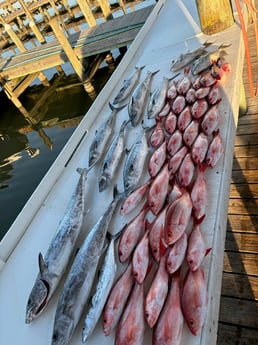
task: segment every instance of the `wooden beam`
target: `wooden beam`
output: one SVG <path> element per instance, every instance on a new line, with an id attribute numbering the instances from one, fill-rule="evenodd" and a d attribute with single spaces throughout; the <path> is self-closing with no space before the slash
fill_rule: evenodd
<path id="1" fill-rule="evenodd" d="M 18 48 L 20 51 L 21 52 L 26 52 L 27 50 L 20 39 L 16 34 L 12 28 L 11 25 L 7 24 L 2 16 L 0 14 L 0 22 L 4 27 L 7 33 Z"/>
<path id="2" fill-rule="evenodd" d="M 211 35 L 220 32 L 233 25 L 234 21 L 231 5 L 229 0 L 196 0 L 196 3 L 200 20 L 201 28 L 204 34 Z"/>
<path id="3" fill-rule="evenodd" d="M 114 17 L 112 16 L 114 15 L 112 15 L 109 2 L 106 0 L 97 0 L 98 3 L 105 18 L 108 20 Z"/>
<path id="4" fill-rule="evenodd" d="M 75 53 L 63 31 L 58 22 L 56 18 L 52 18 L 49 23 L 57 39 L 60 43 L 63 48 L 65 53 L 66 53 L 67 57 L 72 65 L 75 71 L 79 77 L 82 82 L 83 80 L 83 74 L 85 70 L 82 64 Z"/>
<path id="5" fill-rule="evenodd" d="M 96 25 L 96 21 L 94 16 L 91 11 L 90 7 L 87 2 L 88 1 L 82 0 L 77 0 L 79 6 L 89 26 L 91 27 Z"/>

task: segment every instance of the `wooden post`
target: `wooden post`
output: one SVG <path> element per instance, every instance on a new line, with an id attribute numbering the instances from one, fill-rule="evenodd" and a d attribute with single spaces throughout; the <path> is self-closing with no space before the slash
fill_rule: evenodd
<path id="1" fill-rule="evenodd" d="M 7 24 L 2 16 L 0 16 L 0 21 L 8 35 L 10 36 L 12 40 L 21 52 L 25 52 L 26 50 L 26 49 L 23 44 L 19 37 L 16 34 L 12 28 L 10 24 Z"/>
<path id="2" fill-rule="evenodd" d="M 230 0 L 196 0 L 196 3 L 199 15 L 200 22 L 203 33 L 210 35 L 220 32 L 233 25 L 234 21 Z"/>
<path id="3" fill-rule="evenodd" d="M 82 0 L 77 0 L 79 6 L 89 26 L 91 27 L 96 25 L 96 21 L 94 16 L 91 11 L 90 7 L 87 2 L 88 1 Z"/>
<path id="4" fill-rule="evenodd" d="M 38 28 L 34 21 L 34 19 L 32 15 L 27 7 L 24 2 L 24 0 L 19 0 L 20 4 L 24 11 L 29 21 L 29 25 L 34 33 L 36 37 L 40 43 L 45 43 L 45 39 Z"/>
<path id="5" fill-rule="evenodd" d="M 68 40 L 68 39 L 65 35 L 58 22 L 57 19 L 53 18 L 49 22 L 56 37 L 60 43 L 64 50 L 67 56 L 75 71 L 79 77 L 82 82 L 83 80 L 83 76 L 84 68 L 82 64 L 76 55 Z"/>
<path id="6" fill-rule="evenodd" d="M 98 3 L 104 16 L 106 19 L 107 20 L 108 20 L 113 18 L 113 16 L 110 9 L 110 5 L 108 1 L 106 0 L 97 0 Z"/>

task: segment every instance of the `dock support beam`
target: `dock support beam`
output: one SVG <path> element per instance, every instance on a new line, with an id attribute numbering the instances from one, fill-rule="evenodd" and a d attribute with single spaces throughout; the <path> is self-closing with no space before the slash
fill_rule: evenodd
<path id="1" fill-rule="evenodd" d="M 91 27 L 96 25 L 96 21 L 94 16 L 91 11 L 90 7 L 87 2 L 88 1 L 82 0 L 77 0 L 79 6 L 89 26 Z"/>

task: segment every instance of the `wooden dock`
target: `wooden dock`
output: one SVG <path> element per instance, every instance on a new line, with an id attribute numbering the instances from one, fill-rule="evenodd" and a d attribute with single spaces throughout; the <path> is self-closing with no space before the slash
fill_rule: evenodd
<path id="1" fill-rule="evenodd" d="M 258 343 L 258 177 L 258 99 L 250 97 L 249 87 L 247 77 L 247 68 L 245 64 L 243 74 L 243 79 L 246 95 L 248 109 L 246 114 L 239 118 L 237 131 L 235 141 L 233 165 L 228 213 L 228 223 L 227 227 L 224 260 L 218 332 L 217 345 L 253 345 Z M 248 33 L 251 51 L 250 50 L 254 78 L 257 83 L 258 67 L 256 53 L 255 38 L 253 24 L 249 24 Z M 256 0 L 256 9 L 258 6 L 258 1 Z"/>
<path id="2" fill-rule="evenodd" d="M 103 22 L 97 24 L 94 12 L 88 4 L 82 1 L 77 1 L 89 27 L 88 29 L 71 34 L 67 33 L 64 27 L 64 23 L 58 14 L 52 18 L 49 19 L 48 24 L 51 28 L 56 39 L 50 43 L 46 43 L 41 31 L 33 21 L 32 14 L 36 7 L 32 4 L 26 8 L 23 1 L 21 3 L 24 9 L 20 16 L 25 12 L 27 17 L 33 25 L 31 26 L 36 37 L 41 44 L 32 49 L 27 50 L 24 44 L 8 23 L 8 19 L 11 21 L 9 14 L 7 18 L 0 16 L 0 23 L 4 26 L 15 43 L 20 52 L 7 59 L 5 58 L 0 59 L 0 83 L 8 97 L 26 118 L 30 115 L 21 103 L 19 97 L 26 89 L 30 85 L 34 79 L 38 77 L 44 86 L 49 86 L 48 80 L 45 76 L 44 71 L 54 67 L 60 72 L 64 63 L 70 62 L 83 85 L 86 91 L 90 94 L 94 93 L 94 87 L 91 82 L 91 79 L 101 63 L 105 58 L 108 63 L 113 61 L 111 52 L 115 49 L 126 49 L 128 45 L 132 42 L 148 17 L 154 6 L 148 6 L 140 10 L 125 14 L 114 19 L 112 13 L 107 1 L 98 1 L 102 12 Z M 119 1 L 120 6 L 125 12 L 124 8 L 123 1 Z M 90 57 L 96 57 L 92 65 Z M 50 5 L 54 6 L 55 2 L 49 1 Z"/>

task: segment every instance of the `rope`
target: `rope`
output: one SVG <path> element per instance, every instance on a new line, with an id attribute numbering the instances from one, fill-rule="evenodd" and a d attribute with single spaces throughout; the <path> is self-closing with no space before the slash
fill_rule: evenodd
<path id="1" fill-rule="evenodd" d="M 236 7 L 237 9 L 241 27 L 242 31 L 245 49 L 245 53 L 246 58 L 247 68 L 248 79 L 251 97 L 254 97 L 258 95 L 258 80 L 256 80 L 256 90 L 254 89 L 254 85 L 252 75 L 252 69 L 250 57 L 250 52 L 248 42 L 247 32 L 246 30 L 244 21 L 239 0 L 235 0 Z M 258 61 L 258 35 L 256 19 L 256 13 L 258 12 L 254 5 L 248 0 L 243 0 L 246 5 L 251 13 L 254 26 L 256 41 L 256 51 L 257 63 Z"/>

